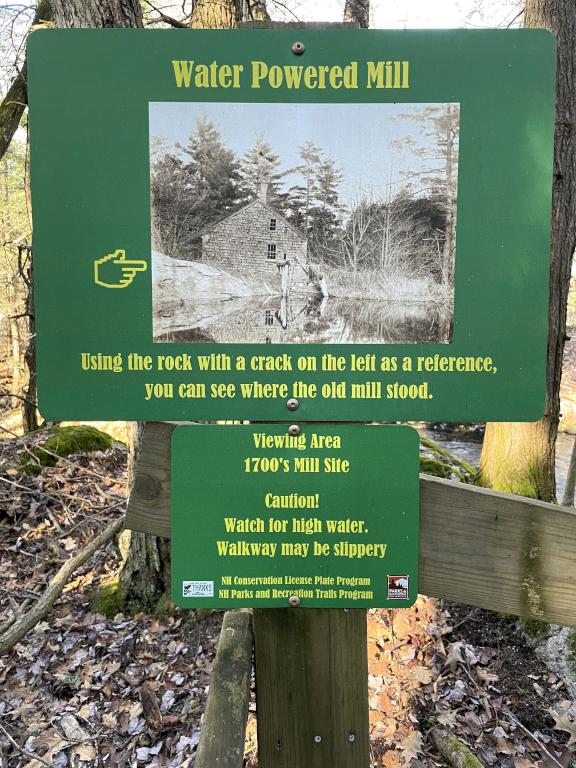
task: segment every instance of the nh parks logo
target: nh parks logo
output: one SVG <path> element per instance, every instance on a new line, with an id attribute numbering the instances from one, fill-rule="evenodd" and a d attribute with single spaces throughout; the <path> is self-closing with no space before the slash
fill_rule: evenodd
<path id="1" fill-rule="evenodd" d="M 388 575 L 387 580 L 387 593 L 388 599 L 408 599 L 409 595 L 409 575 Z"/>

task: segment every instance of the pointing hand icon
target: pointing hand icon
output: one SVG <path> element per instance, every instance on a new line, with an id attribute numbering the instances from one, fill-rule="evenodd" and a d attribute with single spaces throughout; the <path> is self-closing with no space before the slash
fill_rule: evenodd
<path id="1" fill-rule="evenodd" d="M 132 283 L 137 272 L 144 272 L 147 268 L 147 262 L 143 260 L 127 260 L 125 250 L 121 249 L 117 249 L 116 251 L 99 259 L 94 262 L 94 278 L 97 285 L 108 288 L 123 288 L 128 287 Z"/>

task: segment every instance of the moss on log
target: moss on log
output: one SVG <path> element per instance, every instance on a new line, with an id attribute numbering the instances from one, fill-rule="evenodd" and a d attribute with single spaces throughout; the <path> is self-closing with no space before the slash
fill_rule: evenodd
<path id="1" fill-rule="evenodd" d="M 27 453 L 21 465 L 21 470 L 33 474 L 38 474 L 43 466 L 55 466 L 59 458 L 63 458 L 76 453 L 109 450 L 113 444 L 113 437 L 91 426 L 83 425 L 75 425 L 64 427 L 53 427 L 48 430 L 49 437 L 38 447 Z"/>
<path id="2" fill-rule="evenodd" d="M 470 749 L 444 729 L 438 728 L 434 728 L 430 733 L 431 740 L 441 756 L 447 761 L 452 768 L 485 768 L 484 764 L 479 761 L 473 754 Z"/>
<path id="3" fill-rule="evenodd" d="M 452 453 L 425 436 L 420 435 L 421 450 L 420 459 L 420 472 L 447 479 L 455 479 L 467 483 L 476 483 L 478 475 L 478 471 L 474 467 L 458 458 Z M 423 449 L 429 453 L 424 453 Z"/>

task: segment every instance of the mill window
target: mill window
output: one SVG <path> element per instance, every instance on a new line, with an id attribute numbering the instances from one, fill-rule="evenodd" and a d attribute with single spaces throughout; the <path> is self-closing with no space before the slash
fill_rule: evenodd
<path id="1" fill-rule="evenodd" d="M 265 313 L 265 326 L 269 326 L 273 325 L 274 319 L 273 311 L 271 310 L 266 310 Z"/>
<path id="2" fill-rule="evenodd" d="M 269 243 L 267 246 L 267 259 L 272 260 L 276 259 L 276 244 L 274 243 Z"/>
<path id="3" fill-rule="evenodd" d="M 275 218 L 271 218 L 270 220 L 269 227 L 270 231 L 276 231 L 277 225 L 277 219 Z"/>

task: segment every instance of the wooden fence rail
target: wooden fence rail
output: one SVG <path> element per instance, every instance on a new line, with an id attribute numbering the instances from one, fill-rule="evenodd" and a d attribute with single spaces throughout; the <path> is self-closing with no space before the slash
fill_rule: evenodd
<path id="1" fill-rule="evenodd" d="M 576 626 L 576 513 L 573 509 L 421 475 L 420 496 L 420 593 L 493 610 L 570 626 Z M 175 423 L 146 423 L 139 458 L 134 489 L 129 502 L 126 525 L 132 529 L 164 537 L 170 537 L 170 439 Z"/>

